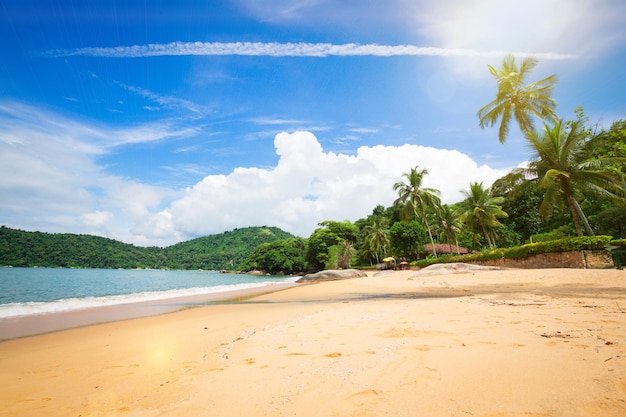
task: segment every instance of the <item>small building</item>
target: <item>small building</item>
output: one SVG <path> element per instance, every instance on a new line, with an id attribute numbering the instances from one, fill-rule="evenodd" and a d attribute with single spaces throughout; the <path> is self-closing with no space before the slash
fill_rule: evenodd
<path id="1" fill-rule="evenodd" d="M 455 245 L 445 244 L 437 243 L 439 244 L 435 244 L 435 250 L 438 255 L 455 255 L 459 254 L 461 255 L 469 253 L 469 249 Z M 433 250 L 432 244 L 425 244 L 423 250 L 425 255 L 432 254 Z"/>

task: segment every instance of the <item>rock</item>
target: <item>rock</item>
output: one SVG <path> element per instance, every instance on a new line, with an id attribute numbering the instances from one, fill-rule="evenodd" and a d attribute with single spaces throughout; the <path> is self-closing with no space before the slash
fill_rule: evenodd
<path id="1" fill-rule="evenodd" d="M 440 264 L 434 264 L 424 268 L 413 274 L 413 277 L 432 275 L 456 274 L 469 273 L 478 271 L 497 270 L 507 269 L 506 268 L 491 266 L 484 266 L 462 263 L 442 263 Z"/>
<path id="2" fill-rule="evenodd" d="M 329 281 L 345 279 L 361 277 L 366 277 L 367 275 L 365 272 L 353 269 L 346 269 L 344 270 L 326 270 L 311 274 L 306 275 L 295 282 L 299 282 L 297 283 L 316 281 Z"/>

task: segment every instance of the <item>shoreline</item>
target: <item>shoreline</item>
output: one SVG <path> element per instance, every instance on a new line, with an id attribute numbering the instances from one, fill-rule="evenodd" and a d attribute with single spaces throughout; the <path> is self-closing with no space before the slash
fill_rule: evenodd
<path id="1" fill-rule="evenodd" d="M 57 311 L 10 317 L 0 318 L 0 342 L 26 337 L 46 334 L 69 329 L 106 323 L 173 313 L 180 310 L 227 302 L 239 299 L 239 301 L 272 292 L 279 291 L 299 285 L 295 283 L 278 283 L 263 286 L 241 289 L 218 292 L 170 297 L 159 299 L 124 303 L 112 305 L 91 307 L 62 311 Z"/>
<path id="2" fill-rule="evenodd" d="M 617 270 L 552 269 L 548 270 L 500 270 L 418 276 L 415 271 L 396 271 L 359 278 L 300 285 L 234 302 L 222 302 L 162 315 L 111 322 L 0 342 L 0 409 L 6 416 L 57 415 L 157 417 L 274 416 L 340 417 L 421 416 L 546 417 L 550 416 L 621 417 L 626 414 L 626 272 Z"/>

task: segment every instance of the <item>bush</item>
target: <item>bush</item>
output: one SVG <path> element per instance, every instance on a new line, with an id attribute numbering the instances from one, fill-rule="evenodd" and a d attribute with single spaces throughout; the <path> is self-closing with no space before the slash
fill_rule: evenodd
<path id="1" fill-rule="evenodd" d="M 422 268 L 437 263 L 485 261 L 503 258 L 512 259 L 521 259 L 544 253 L 564 252 L 584 250 L 601 250 L 606 248 L 610 244 L 614 244 L 626 246 L 626 239 L 616 240 L 611 240 L 611 236 L 585 236 L 581 237 L 574 237 L 535 243 L 503 249 L 493 249 L 465 255 L 419 261 L 414 264 Z"/>
<path id="2" fill-rule="evenodd" d="M 613 246 L 617 246 L 621 249 L 626 250 L 626 239 L 615 239 L 610 241 L 610 245 Z"/>

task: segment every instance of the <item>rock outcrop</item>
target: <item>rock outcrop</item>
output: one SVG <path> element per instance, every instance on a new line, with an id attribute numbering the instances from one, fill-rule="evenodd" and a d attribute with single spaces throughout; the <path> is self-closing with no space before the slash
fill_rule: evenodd
<path id="1" fill-rule="evenodd" d="M 296 282 L 300 283 L 305 282 L 329 281 L 345 279 L 362 277 L 366 277 L 367 275 L 365 272 L 353 269 L 346 269 L 344 270 L 326 270 L 311 274 L 306 275 L 301 278 Z"/>

